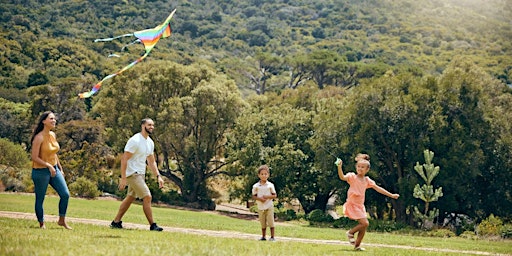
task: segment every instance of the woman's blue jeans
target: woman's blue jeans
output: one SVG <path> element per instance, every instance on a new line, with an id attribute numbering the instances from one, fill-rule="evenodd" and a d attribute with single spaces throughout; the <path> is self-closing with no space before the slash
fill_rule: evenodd
<path id="1" fill-rule="evenodd" d="M 58 194 L 60 198 L 59 203 L 59 216 L 63 217 L 66 215 L 70 194 L 66 183 L 64 177 L 58 167 L 59 166 L 55 166 L 56 174 L 54 177 L 51 177 L 50 172 L 48 168 L 32 168 L 32 179 L 34 183 L 35 198 L 35 210 L 37 218 L 39 222 L 44 222 L 44 215 L 43 204 L 45 197 L 47 191 L 48 185 L 51 185 Z"/>

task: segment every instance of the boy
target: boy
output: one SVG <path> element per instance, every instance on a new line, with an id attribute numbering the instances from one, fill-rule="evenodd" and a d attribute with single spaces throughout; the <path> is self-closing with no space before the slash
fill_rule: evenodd
<path id="1" fill-rule="evenodd" d="M 252 199 L 256 200 L 258 208 L 258 213 L 260 224 L 261 222 L 262 234 L 261 241 L 266 241 L 266 230 L 267 226 L 270 227 L 271 235 L 270 241 L 275 241 L 274 234 L 274 210 L 273 199 L 277 197 L 276 191 L 273 183 L 267 180 L 270 175 L 270 171 L 268 165 L 263 165 L 258 168 L 258 176 L 261 180 L 252 186 Z"/>

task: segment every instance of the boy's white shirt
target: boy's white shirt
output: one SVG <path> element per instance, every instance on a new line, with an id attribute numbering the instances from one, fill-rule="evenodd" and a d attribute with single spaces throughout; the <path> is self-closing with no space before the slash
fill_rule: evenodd
<path id="1" fill-rule="evenodd" d="M 257 197 L 261 197 L 276 194 L 275 188 L 274 184 L 267 180 L 265 184 L 261 184 L 260 181 L 259 181 L 253 185 L 252 191 L 252 195 L 256 195 Z M 265 210 L 270 208 L 273 207 L 273 199 L 269 199 L 264 202 L 262 202 L 258 200 L 256 200 L 257 204 L 259 210 Z"/>

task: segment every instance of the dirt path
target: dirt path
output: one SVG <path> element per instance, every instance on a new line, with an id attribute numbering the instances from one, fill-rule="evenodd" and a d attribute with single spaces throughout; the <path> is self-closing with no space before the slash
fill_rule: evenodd
<path id="1" fill-rule="evenodd" d="M 261 236 L 255 234 L 251 234 L 233 231 L 219 231 L 185 228 L 162 226 L 165 232 L 175 232 L 210 236 L 215 237 L 234 238 L 256 240 Z M 469 255 L 512 255 L 510 254 L 500 254 L 478 251 L 473 251 L 457 250 L 437 248 L 418 247 L 398 245 L 363 243 L 367 247 L 381 247 L 414 250 L 429 251 L 436 252 L 457 253 Z M 279 237 L 278 242 L 296 242 L 318 244 L 333 244 L 349 246 L 349 243 L 345 241 L 333 240 L 327 240 L 311 239 L 287 237 Z M 31 213 L 0 211 L 0 217 L 22 219 L 36 220 L 35 214 Z M 110 226 L 110 221 L 67 217 L 66 219 L 70 222 L 106 226 Z M 123 222 L 123 227 L 130 229 L 136 229 L 147 230 L 148 226 L 143 224 L 127 223 Z M 55 222 L 58 220 L 58 216 L 50 215 L 45 215 L 45 219 L 50 222 Z"/>

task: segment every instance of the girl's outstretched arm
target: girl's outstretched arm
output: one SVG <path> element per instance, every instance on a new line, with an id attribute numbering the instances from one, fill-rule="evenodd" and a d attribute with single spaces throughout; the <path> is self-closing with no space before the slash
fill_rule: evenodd
<path id="1" fill-rule="evenodd" d="M 348 178 L 347 177 L 343 172 L 342 168 L 342 164 L 343 164 L 342 160 L 339 160 L 338 167 L 337 165 L 338 171 L 338 175 L 341 180 L 347 181 Z"/>
<path id="2" fill-rule="evenodd" d="M 399 195 L 400 194 L 393 194 L 389 192 L 385 189 L 377 185 L 375 185 L 374 189 L 378 192 L 389 197 L 394 199 L 398 199 Z"/>

